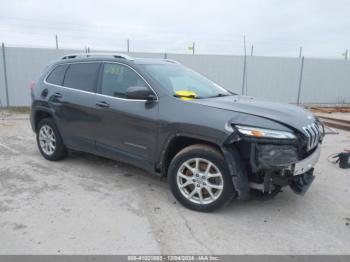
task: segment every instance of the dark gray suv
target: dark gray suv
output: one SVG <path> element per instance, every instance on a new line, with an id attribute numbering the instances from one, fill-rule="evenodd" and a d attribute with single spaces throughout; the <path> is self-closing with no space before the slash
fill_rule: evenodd
<path id="1" fill-rule="evenodd" d="M 212 81 L 174 61 L 165 59 L 139 59 L 120 54 L 90 54 L 70 54 L 48 66 L 31 91 L 32 100 L 31 125 L 37 136 L 37 141 L 40 152 L 46 159 L 56 161 L 64 158 L 67 154 L 67 149 L 79 150 L 129 163 L 161 176 L 167 176 L 171 190 L 178 201 L 188 208 L 200 211 L 211 211 L 221 206 L 233 196 L 242 201 L 251 198 L 269 198 L 280 192 L 282 187 L 290 186 L 295 193 L 304 194 L 314 179 L 313 168 L 320 155 L 320 147 L 324 134 L 324 128 L 321 122 L 308 111 L 293 105 L 275 103 L 231 93 Z"/>

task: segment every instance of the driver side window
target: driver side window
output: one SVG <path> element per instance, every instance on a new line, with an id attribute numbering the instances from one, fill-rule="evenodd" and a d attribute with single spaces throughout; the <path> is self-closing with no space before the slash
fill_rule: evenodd
<path id="1" fill-rule="evenodd" d="M 126 91 L 128 87 L 135 86 L 140 86 L 147 87 L 146 83 L 144 82 L 138 74 L 131 69 L 126 66 L 120 64 L 112 63 L 105 63 L 104 66 L 102 75 L 101 92 L 104 96 L 105 95 L 122 98 L 126 98 Z"/>

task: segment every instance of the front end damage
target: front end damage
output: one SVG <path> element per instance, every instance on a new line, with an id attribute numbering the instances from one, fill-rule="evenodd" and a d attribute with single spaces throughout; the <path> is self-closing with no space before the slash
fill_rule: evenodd
<path id="1" fill-rule="evenodd" d="M 233 175 L 233 182 L 238 194 L 238 198 L 243 200 L 255 197 L 260 197 L 265 198 L 272 197 L 282 190 L 282 188 L 288 186 L 297 194 L 304 195 L 314 180 L 314 167 L 319 158 L 321 149 L 320 142 L 321 144 L 324 134 L 323 128 L 313 140 L 311 147 L 308 137 L 301 134 L 296 135 L 294 139 L 271 139 L 251 137 L 245 136 L 238 132 L 234 132 L 225 145 L 226 151 L 225 155 L 229 152 L 235 152 L 239 154 L 242 162 L 244 163 L 245 174 L 241 175 Z M 246 180 L 241 176 L 247 176 Z"/>
<path id="2" fill-rule="evenodd" d="M 300 154 L 297 147 L 293 145 L 271 145 L 251 143 L 250 176 L 250 187 L 265 194 L 271 194 L 283 187 L 288 186 L 297 194 L 303 195 L 308 189 L 315 178 L 313 174 L 314 166 L 318 160 L 320 155 L 320 146 L 317 147 L 305 157 L 305 154 Z"/>

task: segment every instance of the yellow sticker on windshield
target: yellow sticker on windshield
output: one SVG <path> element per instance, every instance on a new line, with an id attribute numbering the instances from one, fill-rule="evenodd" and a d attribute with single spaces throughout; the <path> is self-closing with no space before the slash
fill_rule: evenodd
<path id="1" fill-rule="evenodd" d="M 197 96 L 197 94 L 196 93 L 192 91 L 180 90 L 181 91 L 176 91 L 175 94 L 176 96 L 181 98 L 183 100 L 191 100 L 196 98 Z"/>

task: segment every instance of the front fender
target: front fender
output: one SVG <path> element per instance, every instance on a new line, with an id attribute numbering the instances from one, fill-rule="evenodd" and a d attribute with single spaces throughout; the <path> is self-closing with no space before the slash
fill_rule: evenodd
<path id="1" fill-rule="evenodd" d="M 156 165 L 157 168 L 163 170 L 163 169 L 168 152 L 169 149 L 177 138 L 182 138 L 198 140 L 198 141 L 205 142 L 216 145 L 216 146 L 220 147 L 221 141 L 219 143 L 219 140 L 215 137 L 209 137 L 204 135 L 179 131 L 177 132 L 171 133 L 166 136 L 162 137 L 160 134 L 158 138 L 159 140 L 159 145 L 161 145 L 156 153 L 157 164 Z M 167 174 L 163 174 L 164 176 Z"/>
<path id="2" fill-rule="evenodd" d="M 232 182 L 235 190 L 237 193 L 237 199 L 244 201 L 249 199 L 250 194 L 249 190 L 250 190 L 247 171 L 246 170 L 244 165 L 243 164 L 244 162 L 237 150 L 233 145 L 226 144 L 226 145 L 221 146 L 221 149 L 224 155 L 230 174 L 232 178 Z"/>

